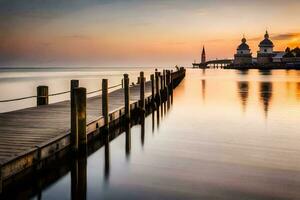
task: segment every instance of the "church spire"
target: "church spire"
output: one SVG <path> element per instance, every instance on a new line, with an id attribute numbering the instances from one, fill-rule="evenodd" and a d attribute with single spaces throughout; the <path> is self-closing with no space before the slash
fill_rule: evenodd
<path id="1" fill-rule="evenodd" d="M 203 46 L 201 58 L 201 63 L 205 63 L 206 61 L 206 56 L 205 47 Z"/>

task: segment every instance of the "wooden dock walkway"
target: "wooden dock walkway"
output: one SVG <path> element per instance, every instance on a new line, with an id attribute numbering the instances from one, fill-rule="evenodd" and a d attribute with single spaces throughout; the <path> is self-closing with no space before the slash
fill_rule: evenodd
<path id="1" fill-rule="evenodd" d="M 2 181 L 8 179 L 43 160 L 47 159 L 70 145 L 70 123 L 71 125 L 70 115 L 71 109 L 70 100 L 61 102 L 37 107 L 36 107 L 0 114 L 0 179 L 2 188 Z M 104 126 L 104 120 L 102 114 L 102 95 L 88 98 L 86 104 L 87 105 L 86 112 L 87 130 L 86 135 L 93 134 L 100 128 Z M 124 89 L 120 88 L 109 93 L 108 97 L 109 99 L 109 120 L 112 121 L 120 118 L 125 114 L 124 103 Z M 138 103 L 140 99 L 140 85 L 135 85 L 130 87 L 130 110 L 138 108 Z M 147 106 L 152 102 L 152 84 L 150 80 L 145 83 L 145 100 Z M 186 71 L 182 69 L 171 74 L 173 81 L 180 82 Z"/>

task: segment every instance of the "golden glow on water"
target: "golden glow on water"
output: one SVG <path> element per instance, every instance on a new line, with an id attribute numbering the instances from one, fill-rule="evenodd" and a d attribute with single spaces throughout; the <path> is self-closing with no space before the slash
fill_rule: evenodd
<path id="1" fill-rule="evenodd" d="M 221 148 L 227 151 L 226 145 L 229 145 L 230 154 L 220 152 L 211 157 L 223 154 L 223 161 L 256 166 L 294 170 L 298 169 L 299 159 L 292 159 L 290 153 L 300 151 L 298 143 L 298 129 L 297 122 L 300 116 L 300 104 L 299 93 L 300 75 L 298 71 L 286 71 L 282 70 L 266 71 L 251 70 L 247 71 L 233 71 L 208 70 L 201 72 L 198 70 L 190 70 L 182 86 L 176 90 L 174 108 L 179 116 L 184 116 L 184 118 L 178 118 L 178 123 L 185 124 L 189 124 L 191 129 L 195 128 L 204 138 L 200 137 L 197 141 L 216 142 L 226 146 Z M 247 155 L 252 147 L 254 151 L 250 153 L 254 156 L 252 157 Z M 279 160 L 275 157 L 277 152 L 281 155 Z M 216 162 L 220 157 L 216 157 Z"/>
<path id="2" fill-rule="evenodd" d="M 209 70 L 189 69 L 184 80 L 174 91 L 174 101 L 167 113 L 154 113 L 146 118 L 144 130 L 140 124 L 131 128 L 131 141 L 124 133 L 89 156 L 86 163 L 80 164 L 82 174 L 87 174 L 77 186 L 76 181 L 68 172 L 43 189 L 40 193 L 44 199 L 68 199 L 72 196 L 71 187 L 75 184 L 87 199 L 184 199 L 231 199 L 235 200 L 246 199 L 264 200 L 269 199 L 300 199 L 300 137 L 299 132 L 300 104 L 299 93 L 300 73 L 296 71 L 275 70 L 267 71 L 251 70 L 247 71 L 227 70 Z"/>

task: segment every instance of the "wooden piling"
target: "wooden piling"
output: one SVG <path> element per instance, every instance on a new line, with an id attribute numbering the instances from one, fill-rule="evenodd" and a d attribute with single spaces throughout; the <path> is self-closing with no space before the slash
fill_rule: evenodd
<path id="1" fill-rule="evenodd" d="M 129 78 L 128 74 L 124 74 L 124 96 L 125 100 L 124 98 L 125 106 L 124 104 L 125 108 L 125 119 L 128 123 L 130 120 L 130 95 L 129 82 Z"/>
<path id="2" fill-rule="evenodd" d="M 141 112 L 145 112 L 145 81 L 144 72 L 140 72 L 140 108 Z"/>
<path id="3" fill-rule="evenodd" d="M 109 122 L 108 104 L 108 79 L 102 79 L 102 114 L 104 118 L 104 120 L 105 128 L 108 128 Z"/>
<path id="4" fill-rule="evenodd" d="M 155 98 L 156 100 L 157 106 L 161 105 L 160 104 L 160 92 L 159 85 L 159 81 L 160 75 L 159 77 L 159 72 L 155 72 L 155 80 L 156 94 Z"/>
<path id="5" fill-rule="evenodd" d="M 164 96 L 163 92 L 164 88 L 163 84 L 164 80 L 163 79 L 163 75 L 160 75 L 160 90 L 161 96 L 160 94 L 162 103 L 164 100 Z"/>
<path id="6" fill-rule="evenodd" d="M 152 93 L 151 102 L 152 106 L 154 106 L 155 102 L 155 78 L 154 74 L 151 74 L 150 78 L 151 82 L 151 95 Z"/>
<path id="7" fill-rule="evenodd" d="M 171 70 L 170 81 L 170 86 L 171 90 L 170 88 L 171 98 L 171 103 L 173 103 L 173 91 L 174 87 L 173 78 L 173 70 Z"/>
<path id="8" fill-rule="evenodd" d="M 77 80 L 71 80 L 70 85 L 70 90 L 71 108 L 71 133 L 70 140 L 73 152 L 78 150 L 78 141 L 77 128 L 76 111 L 76 104 L 74 90 L 75 88 L 79 87 L 79 81 Z"/>
<path id="9" fill-rule="evenodd" d="M 49 101 L 49 98 L 48 94 L 49 96 L 48 90 L 48 86 L 38 86 L 37 89 L 37 106 L 46 105 L 48 105 Z"/>
<path id="10" fill-rule="evenodd" d="M 170 107 L 170 72 L 168 69 L 166 72 L 166 92 L 167 104 L 169 110 Z"/>
<path id="11" fill-rule="evenodd" d="M 86 154 L 87 139 L 86 130 L 86 98 L 87 100 L 86 93 L 86 88 L 79 87 L 74 89 L 75 100 L 76 106 L 76 115 L 77 121 L 76 119 L 77 127 L 78 146 L 78 150 L 80 154 Z"/>

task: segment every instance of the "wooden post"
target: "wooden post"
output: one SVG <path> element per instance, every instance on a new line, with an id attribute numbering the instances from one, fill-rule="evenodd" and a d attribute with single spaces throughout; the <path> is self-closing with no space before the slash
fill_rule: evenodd
<path id="1" fill-rule="evenodd" d="M 138 77 L 137 80 L 137 84 L 140 84 L 141 80 L 140 82 L 140 77 Z"/>
<path id="2" fill-rule="evenodd" d="M 151 89 L 152 97 L 151 102 L 152 100 L 151 104 L 152 102 L 152 106 L 154 106 L 155 100 L 155 79 L 154 74 L 151 74 L 150 78 L 151 80 Z"/>
<path id="3" fill-rule="evenodd" d="M 166 70 L 163 70 L 163 86 L 165 90 L 166 84 Z"/>
<path id="4" fill-rule="evenodd" d="M 171 74 L 170 79 L 171 79 L 170 82 L 170 86 L 171 90 L 170 88 L 171 98 L 171 103 L 173 103 L 173 91 L 174 87 L 173 83 L 174 85 L 173 80 L 173 70 L 171 70 Z"/>
<path id="5" fill-rule="evenodd" d="M 164 80 L 163 79 L 163 75 L 160 75 L 160 87 L 161 99 L 163 103 L 164 99 L 163 90 L 164 89 L 163 84 Z"/>
<path id="6" fill-rule="evenodd" d="M 76 106 L 74 90 L 75 88 L 79 87 L 79 81 L 77 80 L 71 80 L 70 85 L 70 90 L 71 108 L 71 132 L 70 139 L 73 152 L 78 150 L 78 141 L 77 128 L 76 111 Z"/>
<path id="7" fill-rule="evenodd" d="M 160 105 L 160 94 L 159 85 L 159 81 L 160 75 L 159 77 L 159 72 L 155 72 L 155 80 L 156 94 L 156 99 L 157 105 Z"/>
<path id="8" fill-rule="evenodd" d="M 168 69 L 166 72 L 166 94 L 167 98 L 166 96 L 167 100 L 167 105 L 169 110 L 170 106 L 170 72 Z"/>
<path id="9" fill-rule="evenodd" d="M 84 154 L 86 154 L 87 139 L 86 130 L 86 88 L 79 87 L 74 89 L 74 92 L 76 104 L 76 116 L 78 142 L 78 147 L 79 153 Z"/>
<path id="10" fill-rule="evenodd" d="M 124 74 L 124 96 L 125 100 L 124 98 L 125 106 L 125 118 L 126 122 L 129 122 L 130 120 L 130 95 L 129 82 L 129 78 L 128 74 Z"/>
<path id="11" fill-rule="evenodd" d="M 48 86 L 38 86 L 37 89 L 37 106 L 46 105 L 48 105 L 49 98 L 48 94 L 49 96 L 48 91 Z"/>
<path id="12" fill-rule="evenodd" d="M 168 96 L 167 80 L 167 72 L 165 69 L 163 72 L 164 81 L 163 86 L 164 84 L 164 92 L 165 100 L 167 100 Z"/>
<path id="13" fill-rule="evenodd" d="M 121 82 L 122 88 L 124 88 L 124 79 L 122 79 Z"/>
<path id="14" fill-rule="evenodd" d="M 141 111 L 145 111 L 145 81 L 144 72 L 140 72 L 140 107 Z"/>
<path id="15" fill-rule="evenodd" d="M 108 104 L 108 79 L 102 79 L 102 114 L 104 118 L 104 120 L 105 128 L 108 128 L 109 122 Z"/>

